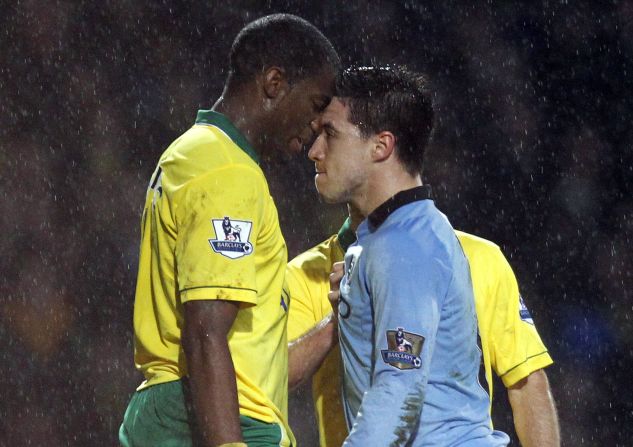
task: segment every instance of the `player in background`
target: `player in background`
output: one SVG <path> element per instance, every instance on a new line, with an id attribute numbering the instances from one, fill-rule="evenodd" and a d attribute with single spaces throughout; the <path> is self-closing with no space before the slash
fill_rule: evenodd
<path id="1" fill-rule="evenodd" d="M 313 134 L 311 123 L 330 101 L 340 60 L 329 41 L 313 26 L 297 16 L 278 14 L 257 19 L 241 30 L 231 47 L 229 72 L 222 95 L 211 110 L 199 110 L 194 126 L 173 142 L 161 157 L 148 187 L 141 225 L 141 245 L 134 311 L 135 365 L 146 377 L 131 399 L 118 435 L 123 446 L 274 446 L 289 446 L 295 440 L 287 424 L 287 304 L 280 301 L 287 258 L 286 244 L 280 232 L 277 213 L 259 162 L 280 149 L 297 153 Z M 239 239 L 230 227 L 239 228 Z"/>
<path id="2" fill-rule="evenodd" d="M 486 382 L 491 400 L 493 395 L 493 370 L 507 388 L 517 434 L 523 447 L 553 447 L 561 444 L 556 410 L 544 368 L 553 363 L 520 296 L 516 277 L 497 244 L 467 233 L 455 231 L 470 265 Z M 348 433 L 341 401 L 341 363 L 336 321 L 333 316 L 328 294 L 330 287 L 329 278 L 333 263 L 342 261 L 347 247 L 356 240 L 355 230 L 363 217 L 350 209 L 350 215 L 337 234 L 294 258 L 288 265 L 286 276 L 287 293 L 292 301 L 288 316 L 289 360 L 289 384 L 291 389 L 312 378 L 312 391 L 319 432 L 320 446 L 325 447 L 340 446 Z"/>
<path id="3" fill-rule="evenodd" d="M 392 67 L 360 67 L 346 70 L 338 80 L 336 95 L 321 117 L 318 136 L 308 154 L 315 163 L 317 191 L 328 202 L 348 202 L 366 218 L 357 228 L 357 240 L 346 250 L 344 274 L 339 291 L 333 286 L 330 299 L 338 302 L 338 325 L 343 371 L 343 406 L 350 431 L 343 446 L 389 445 L 425 446 L 430 445 L 502 446 L 508 443 L 507 435 L 491 429 L 488 396 L 477 380 L 480 361 L 473 294 L 468 264 L 452 228 L 430 199 L 430 188 L 422 184 L 420 175 L 424 153 L 432 127 L 433 111 L 425 81 L 418 75 Z M 398 341 L 399 331 L 412 348 L 407 352 Z"/>

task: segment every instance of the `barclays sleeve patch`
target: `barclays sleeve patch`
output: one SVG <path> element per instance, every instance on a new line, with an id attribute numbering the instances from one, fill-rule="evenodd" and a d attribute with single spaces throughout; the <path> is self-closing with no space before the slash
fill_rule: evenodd
<path id="1" fill-rule="evenodd" d="M 248 221 L 233 219 L 227 216 L 222 219 L 212 219 L 212 223 L 215 233 L 215 239 L 209 239 L 208 241 L 213 251 L 231 259 L 235 259 L 252 254 L 253 250 L 253 245 L 249 242 L 252 226 L 252 222 Z"/>
<path id="2" fill-rule="evenodd" d="M 534 323 L 529 311 L 525 304 L 521 295 L 519 295 L 520 304 L 519 311 L 520 316 L 521 320 L 533 325 L 534 325 Z"/>
<path id="3" fill-rule="evenodd" d="M 388 330 L 386 334 L 388 350 L 381 350 L 382 357 L 384 362 L 394 367 L 402 370 L 411 369 L 418 369 L 422 366 L 420 355 L 424 341 L 424 337 L 420 335 L 404 331 L 405 328 L 399 327 L 395 330 Z"/>

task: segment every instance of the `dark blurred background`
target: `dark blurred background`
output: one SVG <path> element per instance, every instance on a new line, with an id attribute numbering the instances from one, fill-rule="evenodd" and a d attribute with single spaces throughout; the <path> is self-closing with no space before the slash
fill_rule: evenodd
<path id="1" fill-rule="evenodd" d="M 564 446 L 631 446 L 633 415 L 631 383 L 633 327 L 632 289 L 633 145 L 632 117 L 633 3 L 624 1 L 468 2 L 361 1 L 346 5 L 337 1 L 136 2 L 132 1 L 3 1 L 0 16 L 0 330 L 0 446 L 42 445 L 55 446 L 115 445 L 118 427 L 130 395 L 141 380 L 133 365 L 132 311 L 142 204 L 149 177 L 162 150 L 193 123 L 197 108 L 209 108 L 221 93 L 231 41 L 245 23 L 271 12 L 294 12 L 312 21 L 332 40 L 345 62 L 401 63 L 430 74 L 436 93 L 438 124 L 424 179 L 435 187 L 436 202 L 456 227 L 498 242 L 516 271 L 524 298 L 556 363 L 547 369 L 559 410 Z M 266 168 L 291 257 L 337 231 L 345 210 L 320 204 L 312 184 L 312 164 L 305 158 L 277 162 Z M 316 445 L 308 389 L 291 397 L 291 419 L 301 445 Z M 497 427 L 513 433 L 510 410 L 499 385 L 494 417 Z"/>

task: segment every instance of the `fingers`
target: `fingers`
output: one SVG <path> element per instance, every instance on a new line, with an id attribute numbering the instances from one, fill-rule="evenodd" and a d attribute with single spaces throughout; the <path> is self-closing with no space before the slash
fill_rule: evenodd
<path id="1" fill-rule="evenodd" d="M 344 262 L 338 262 L 333 264 L 332 271 L 329 276 L 330 286 L 330 290 L 328 293 L 328 298 L 330 302 L 335 313 L 337 313 L 338 309 L 338 305 L 340 298 L 340 282 L 344 274 Z"/>
<path id="2" fill-rule="evenodd" d="M 331 289 L 328 293 L 328 298 L 331 304 L 334 311 L 336 312 L 338 307 L 338 303 L 340 298 L 340 291 L 333 291 Z"/>
<path id="3" fill-rule="evenodd" d="M 337 262 L 332 265 L 332 270 L 329 276 L 330 285 L 330 289 L 338 291 L 339 289 L 340 282 L 344 274 L 344 262 Z"/>

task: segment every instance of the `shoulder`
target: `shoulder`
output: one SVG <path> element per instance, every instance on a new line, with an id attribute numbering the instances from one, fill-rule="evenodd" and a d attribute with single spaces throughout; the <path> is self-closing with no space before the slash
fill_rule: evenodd
<path id="1" fill-rule="evenodd" d="M 291 274 L 318 275 L 323 276 L 324 272 L 329 273 L 331 269 L 331 265 L 335 262 L 342 260 L 343 256 L 342 250 L 338 242 L 337 235 L 334 235 L 324 241 L 306 251 L 298 255 L 289 262 L 287 268 L 287 272 Z"/>
<path id="2" fill-rule="evenodd" d="M 439 256 L 452 255 L 457 246 L 457 239 L 448 219 L 435 206 L 432 201 L 426 200 L 413 203 L 399 210 L 378 230 L 382 233 L 377 239 L 406 252 L 427 253 L 432 253 Z"/>
<path id="3" fill-rule="evenodd" d="M 173 185 L 183 185 L 193 180 L 197 180 L 208 174 L 214 174 L 213 183 L 222 182 L 224 178 L 230 178 L 237 175 L 241 182 L 253 181 L 258 182 L 265 182 L 264 174 L 255 161 L 251 158 L 220 129 L 214 126 L 206 125 L 194 125 L 171 144 L 161 158 L 160 165 L 163 170 L 170 178 Z"/>
<path id="4" fill-rule="evenodd" d="M 504 258 L 499 246 L 493 242 L 483 238 L 457 230 L 455 230 L 455 233 L 465 254 L 468 259 L 485 258 L 493 259 Z"/>
<path id="5" fill-rule="evenodd" d="M 457 255 L 461 256 L 461 250 L 454 232 L 447 219 L 430 204 L 420 204 L 418 211 L 411 208 L 405 212 L 395 214 L 390 218 L 368 238 L 367 249 L 368 253 L 367 262 L 380 269 L 396 269 L 412 267 L 426 269 L 432 265 L 448 273 L 454 269 L 454 263 L 457 259 Z"/>
<path id="6" fill-rule="evenodd" d="M 470 264 L 471 270 L 475 272 L 480 269 L 485 269 L 489 276 L 495 275 L 508 274 L 513 274 L 508 262 L 498 245 L 491 241 L 474 235 L 457 230 L 454 231 Z"/>

